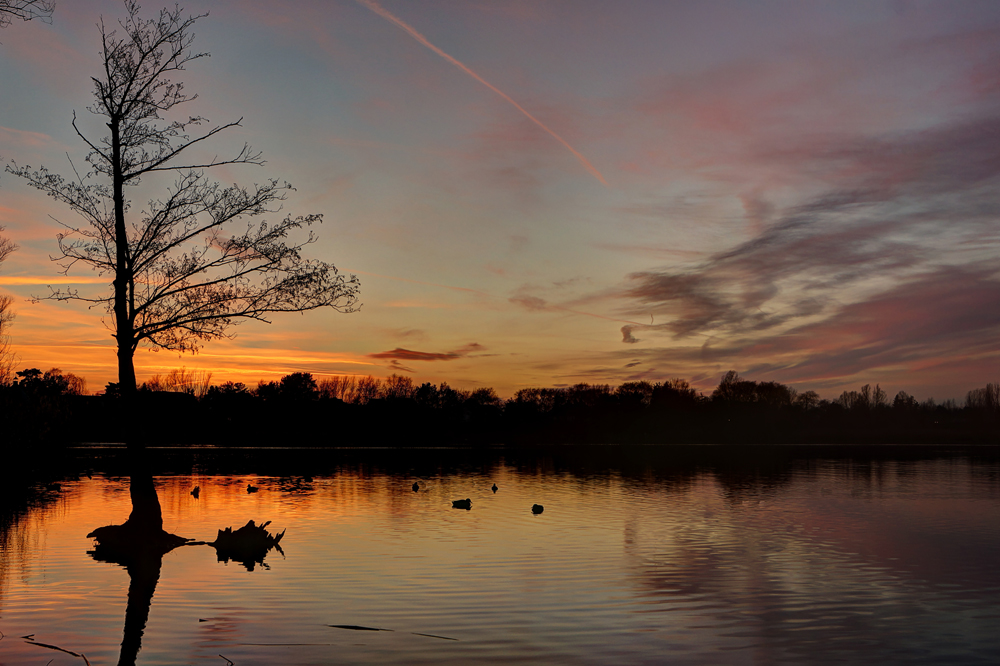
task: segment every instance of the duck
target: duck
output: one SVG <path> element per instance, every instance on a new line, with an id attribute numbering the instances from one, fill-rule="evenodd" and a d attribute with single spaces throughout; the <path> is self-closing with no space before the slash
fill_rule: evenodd
<path id="1" fill-rule="evenodd" d="M 418 482 L 414 482 L 412 486 L 413 493 L 414 492 L 418 492 L 419 490 L 419 486 Z"/>
<path id="2" fill-rule="evenodd" d="M 258 492 L 259 488 L 260 487 L 251 486 L 253 485 L 249 484 L 247 486 L 247 493 L 249 494 Z"/>
<path id="3" fill-rule="evenodd" d="M 456 500 L 452 501 L 453 508 L 471 510 L 471 499 L 469 498 Z"/>
<path id="4" fill-rule="evenodd" d="M 532 513 L 536 515 L 540 514 L 544 511 L 544 507 L 542 505 L 538 504 L 533 504 L 532 509 Z"/>
<path id="5" fill-rule="evenodd" d="M 200 491 L 200 486 L 195 486 L 190 492 L 190 494 L 196 499 L 200 498 L 199 497 Z"/>
<path id="6" fill-rule="evenodd" d="M 494 483 L 491 488 L 493 493 L 496 493 L 498 490 L 498 486 Z"/>

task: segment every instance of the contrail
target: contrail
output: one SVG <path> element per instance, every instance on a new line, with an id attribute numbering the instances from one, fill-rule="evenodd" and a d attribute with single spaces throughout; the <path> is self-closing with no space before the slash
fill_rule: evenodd
<path id="1" fill-rule="evenodd" d="M 595 177 L 606 186 L 607 182 L 599 171 L 580 153 L 576 150 L 563 138 L 535 117 L 509 96 L 494 86 L 468 67 L 433 44 L 425 37 L 411 26 L 386 10 L 373 0 L 357 0 L 357 2 L 401 28 L 419 42 L 478 81 L 501 97 L 516 108 L 529 119 L 567 148 L 584 166 Z"/>

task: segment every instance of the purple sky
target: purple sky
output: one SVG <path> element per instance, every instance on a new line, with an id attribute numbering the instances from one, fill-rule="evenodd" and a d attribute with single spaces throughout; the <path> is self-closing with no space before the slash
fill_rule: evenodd
<path id="1" fill-rule="evenodd" d="M 775 380 L 830 396 L 865 383 L 942 400 L 1000 378 L 1000 251 L 1000 3 L 989 1 L 737 2 L 204 0 L 183 5 L 190 13 L 211 12 L 197 24 L 195 46 L 213 56 L 192 63 L 183 81 L 199 98 L 182 111 L 220 123 L 243 117 L 243 128 L 219 137 L 210 148 L 221 155 L 248 142 L 264 152 L 267 166 L 219 169 L 219 181 L 249 183 L 276 176 L 296 186 L 286 212 L 325 214 L 312 254 L 361 277 L 363 309 L 354 315 L 318 312 L 241 325 L 235 339 L 209 344 L 196 357 L 140 351 L 135 359 L 140 380 L 182 365 L 250 383 L 301 369 L 318 375 L 409 373 L 415 380 L 497 388 L 505 396 L 522 387 L 682 377 L 707 390 L 730 368 L 752 379 Z M 68 153 L 79 166 L 86 151 L 69 126 L 73 110 L 98 134 L 100 121 L 89 114 L 91 75 L 99 69 L 97 20 L 113 22 L 124 13 L 117 0 L 63 0 L 50 26 L 36 21 L 10 25 L 0 35 L 0 158 L 69 174 Z M 60 281 L 100 291 L 109 280 L 83 271 L 62 278 L 51 261 L 59 220 L 72 222 L 71 213 L 6 173 L 0 179 L 0 224 L 21 249 L 0 267 L 0 289 L 17 297 L 12 340 L 24 367 L 58 367 L 87 377 L 95 390 L 114 376 L 113 342 L 97 311 L 28 299 Z M 136 205 L 171 185 L 166 176 L 145 183 Z"/>

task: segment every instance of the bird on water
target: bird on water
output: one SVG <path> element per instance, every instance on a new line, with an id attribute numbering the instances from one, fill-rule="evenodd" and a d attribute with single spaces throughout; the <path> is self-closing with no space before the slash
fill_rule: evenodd
<path id="1" fill-rule="evenodd" d="M 200 486 L 196 486 L 191 490 L 190 494 L 196 499 L 200 498 L 199 497 L 200 491 Z"/>
<path id="2" fill-rule="evenodd" d="M 418 482 L 414 482 L 412 486 L 413 493 L 414 492 L 418 492 L 419 490 L 419 486 Z"/>
<path id="3" fill-rule="evenodd" d="M 498 488 L 498 486 L 494 483 L 492 486 L 492 492 L 495 493 L 497 492 Z"/>
<path id="4" fill-rule="evenodd" d="M 470 497 L 465 499 L 455 500 L 452 503 L 454 508 L 470 510 L 471 508 L 471 501 Z"/>
<path id="5" fill-rule="evenodd" d="M 258 492 L 259 488 L 260 487 L 251 486 L 253 485 L 249 484 L 247 486 L 247 493 L 249 494 Z"/>
<path id="6" fill-rule="evenodd" d="M 544 507 L 542 505 L 538 504 L 534 504 L 532 507 L 532 513 L 536 515 L 540 514 L 544 511 Z"/>

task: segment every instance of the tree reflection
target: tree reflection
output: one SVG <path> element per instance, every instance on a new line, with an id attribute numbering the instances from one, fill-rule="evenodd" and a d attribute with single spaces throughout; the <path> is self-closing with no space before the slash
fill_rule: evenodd
<path id="1" fill-rule="evenodd" d="M 271 549 L 282 550 L 278 544 L 285 532 L 272 535 L 266 531 L 269 521 L 259 526 L 252 521 L 235 531 L 231 528 L 220 530 L 214 542 L 196 541 L 166 532 L 163 528 L 162 513 L 149 462 L 143 449 L 137 447 L 129 451 L 129 465 L 131 512 L 125 523 L 95 528 L 88 536 L 98 542 L 89 553 L 95 560 L 117 564 L 125 568 L 129 576 L 129 583 L 123 637 L 118 665 L 135 665 L 148 619 L 152 599 L 158 583 L 164 555 L 178 547 L 186 545 L 209 545 L 215 547 L 219 562 L 237 561 L 252 572 L 256 563 L 266 567 L 263 560 Z"/>
<path id="2" fill-rule="evenodd" d="M 148 462 L 141 451 L 132 453 L 130 481 L 131 512 L 125 524 L 99 527 L 87 536 L 98 540 L 94 550 L 87 552 L 96 560 L 118 564 L 126 569 L 130 579 L 119 665 L 134 665 L 140 649 L 152 599 L 157 585 L 164 555 L 179 546 L 195 542 L 164 531 L 161 510 Z"/>

